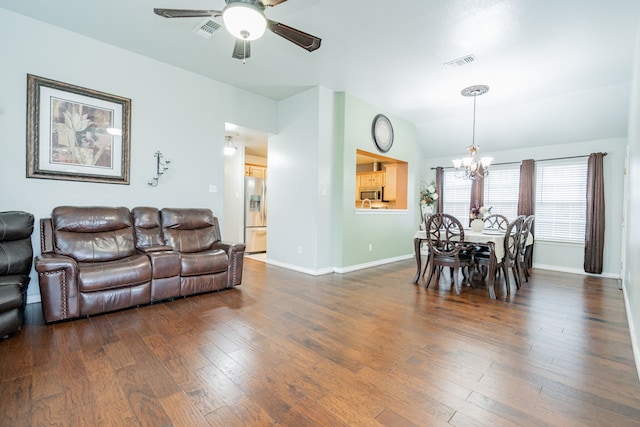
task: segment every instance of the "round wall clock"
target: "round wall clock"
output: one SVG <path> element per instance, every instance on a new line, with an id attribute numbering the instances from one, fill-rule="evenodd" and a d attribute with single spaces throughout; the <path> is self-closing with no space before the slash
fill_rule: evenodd
<path id="1" fill-rule="evenodd" d="M 372 137 L 375 144 L 379 151 L 384 152 L 388 152 L 392 147 L 394 139 L 394 134 L 392 125 L 389 119 L 384 114 L 377 114 L 373 120 L 372 127 Z"/>

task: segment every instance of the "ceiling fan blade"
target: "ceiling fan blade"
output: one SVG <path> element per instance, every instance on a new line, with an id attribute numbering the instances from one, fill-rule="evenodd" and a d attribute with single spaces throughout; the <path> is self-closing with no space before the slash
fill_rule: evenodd
<path id="1" fill-rule="evenodd" d="M 175 9 L 170 9 L 154 8 L 154 13 L 160 16 L 167 18 L 182 18 L 199 17 L 220 16 L 223 12 L 216 10 L 197 10 Z"/>
<path id="2" fill-rule="evenodd" d="M 236 38 L 232 56 L 232 57 L 236 59 L 240 59 L 245 60 L 250 57 L 250 41 L 237 39 Z"/>
<path id="3" fill-rule="evenodd" d="M 268 28 L 275 33 L 310 52 L 319 48 L 321 44 L 321 39 L 317 37 L 281 23 L 269 20 L 268 21 Z"/>
<path id="4" fill-rule="evenodd" d="M 261 2 L 263 6 L 268 7 L 276 6 L 288 0 L 260 0 L 260 4 Z"/>

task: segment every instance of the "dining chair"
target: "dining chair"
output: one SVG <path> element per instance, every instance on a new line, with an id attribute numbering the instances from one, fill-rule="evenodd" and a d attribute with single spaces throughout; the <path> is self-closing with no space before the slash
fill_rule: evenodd
<path id="1" fill-rule="evenodd" d="M 528 283 L 529 271 L 529 258 L 531 255 L 531 251 L 527 252 L 528 250 L 526 243 L 534 221 L 535 217 L 533 214 L 524 219 L 520 236 L 519 243 L 517 260 L 516 267 L 518 271 L 518 274 L 521 284 L 523 275 L 526 281 Z"/>
<path id="2" fill-rule="evenodd" d="M 482 219 L 485 225 L 485 229 L 502 230 L 502 231 L 506 230 L 507 226 L 509 225 L 509 221 L 507 217 L 501 214 L 491 214 Z M 489 256 L 490 248 L 485 244 L 476 244 L 474 249 L 475 253 L 481 253 L 485 255 L 485 256 Z"/>
<path id="3" fill-rule="evenodd" d="M 485 228 L 502 230 L 506 230 L 509 223 L 509 221 L 507 217 L 503 215 L 499 214 L 491 214 L 486 217 L 483 220 L 485 224 Z"/>
<path id="4" fill-rule="evenodd" d="M 495 281 L 496 276 L 502 271 L 505 279 L 506 293 L 510 295 L 510 288 L 509 269 L 511 269 L 518 290 L 520 287 L 520 282 L 517 269 L 518 255 L 518 251 L 522 227 L 525 217 L 519 215 L 514 221 L 509 223 L 505 231 L 505 237 L 503 245 L 504 251 L 504 256 L 502 260 L 498 261 L 493 254 L 493 251 L 489 252 L 479 252 L 474 255 L 474 264 L 478 267 L 482 267 L 490 273 L 493 272 L 493 277 L 490 277 L 490 280 Z"/>
<path id="5" fill-rule="evenodd" d="M 429 257 L 430 253 L 428 249 L 428 245 L 424 245 L 427 246 L 427 255 L 425 265 L 421 276 L 423 279 L 425 275 L 429 265 Z M 423 215 L 423 225 L 426 231 L 426 225 L 429 219 L 433 214 L 429 212 L 425 212 Z"/>
<path id="6" fill-rule="evenodd" d="M 435 272 L 438 270 L 438 276 L 443 267 L 448 267 L 451 269 L 453 285 L 456 295 L 460 295 L 461 288 L 459 277 L 459 271 L 462 270 L 464 279 L 468 281 L 471 266 L 474 258 L 464 242 L 464 230 L 462 225 L 458 219 L 451 215 L 442 213 L 430 215 L 425 227 L 427 241 L 429 248 L 429 258 L 430 272 L 425 286 L 428 288 Z M 467 273 L 463 272 L 466 267 Z"/>

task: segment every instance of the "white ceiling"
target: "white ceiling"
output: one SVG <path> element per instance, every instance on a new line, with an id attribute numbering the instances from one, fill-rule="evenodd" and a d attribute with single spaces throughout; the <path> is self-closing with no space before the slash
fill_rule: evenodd
<path id="1" fill-rule="evenodd" d="M 231 58 L 233 38 L 224 31 L 207 40 L 191 32 L 202 19 L 167 19 L 154 15 L 153 8 L 223 9 L 224 0 L 113 0 L 97 2 L 82 0 L 0 0 L 2 7 L 277 100 L 318 85 L 337 91 L 346 91 L 398 117 L 415 123 L 425 156 L 458 155 L 471 139 L 472 99 L 460 96 L 460 89 L 475 84 L 488 84 L 492 90 L 478 99 L 477 142 L 487 151 L 555 143 L 625 136 L 627 131 L 628 86 L 631 76 L 633 52 L 640 20 L 640 0 L 289 0 L 265 11 L 267 17 L 323 38 L 321 48 L 310 53 L 270 32 L 252 44 L 252 57 L 245 63 Z M 446 68 L 443 63 L 470 54 L 476 55 L 478 61 L 458 68 Z"/>

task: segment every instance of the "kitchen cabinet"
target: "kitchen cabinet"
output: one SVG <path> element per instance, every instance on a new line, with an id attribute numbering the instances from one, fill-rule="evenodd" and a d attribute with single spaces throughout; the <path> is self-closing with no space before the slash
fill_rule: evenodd
<path id="1" fill-rule="evenodd" d="M 397 196 L 397 175 L 398 167 L 396 163 L 391 165 L 387 165 L 385 169 L 385 185 L 384 190 L 385 200 L 391 201 L 395 201 Z"/>
<path id="2" fill-rule="evenodd" d="M 385 171 L 376 171 L 374 172 L 367 172 L 358 174 L 359 182 L 359 187 L 380 187 L 385 185 Z"/>
<path id="3" fill-rule="evenodd" d="M 402 209 L 406 209 L 407 199 L 407 186 L 408 176 L 407 163 L 401 164 L 389 164 L 385 166 L 386 182 L 384 192 L 385 200 L 396 202 L 396 207 Z"/>
<path id="4" fill-rule="evenodd" d="M 254 165 L 249 164 L 245 164 L 245 176 L 248 176 L 260 178 L 266 178 L 267 172 L 267 168 L 265 167 Z"/>

